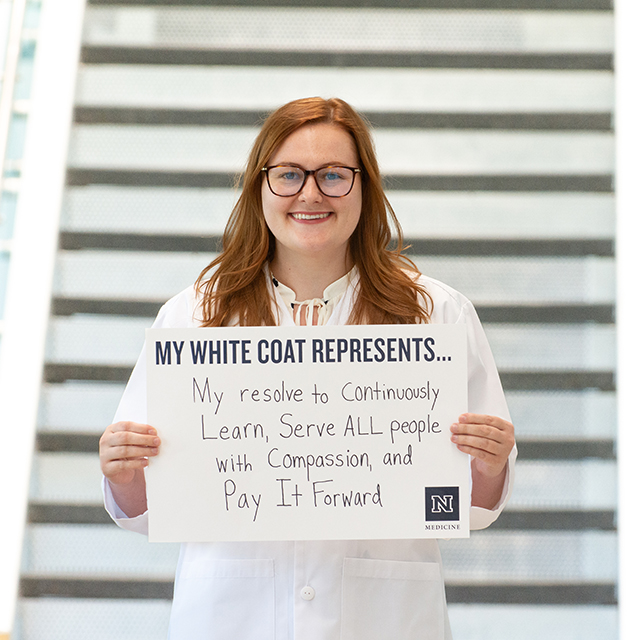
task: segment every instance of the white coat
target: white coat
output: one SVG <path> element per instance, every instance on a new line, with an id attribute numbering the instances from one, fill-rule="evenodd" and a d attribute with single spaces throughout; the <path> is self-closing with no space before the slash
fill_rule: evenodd
<path id="1" fill-rule="evenodd" d="M 445 598 L 441 559 L 437 540 L 306 541 L 201 543 L 183 543 L 178 563 L 169 633 L 170 640 L 447 640 L 451 638 Z M 456 290 L 423 275 L 420 280 L 435 302 L 430 322 L 466 324 L 468 341 L 468 411 L 510 418 L 489 345 L 472 304 Z M 145 359 L 143 350 L 124 393 L 114 421 L 126 420 L 146 423 Z M 153 327 L 197 327 L 197 296 L 191 287 L 168 301 L 159 313 Z M 514 446 L 501 500 L 494 510 L 471 507 L 471 529 L 485 528 L 498 517 L 511 491 L 516 450 Z M 119 526 L 132 531 L 147 533 L 147 513 L 129 519 L 118 507 L 104 481 L 105 507 Z M 327 325 L 346 325 L 357 288 L 356 276 L 330 317 Z M 294 322 L 278 293 L 274 293 L 276 317 L 283 327 Z"/>

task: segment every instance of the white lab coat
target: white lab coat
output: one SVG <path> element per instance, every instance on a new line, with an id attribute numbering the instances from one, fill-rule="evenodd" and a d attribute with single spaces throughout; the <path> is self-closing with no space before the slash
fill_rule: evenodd
<path id="1" fill-rule="evenodd" d="M 169 634 L 170 640 L 447 640 L 451 638 L 445 598 L 441 559 L 437 540 L 418 540 L 315 541 L 183 543 L 177 568 Z M 492 355 L 474 308 L 463 295 L 434 279 L 420 276 L 435 303 L 430 322 L 466 324 L 468 340 L 469 411 L 510 418 Z M 113 421 L 127 420 L 146 423 L 145 355 L 142 351 Z M 197 295 L 191 287 L 168 301 L 159 313 L 153 327 L 197 327 Z M 503 508 L 511 491 L 516 450 L 510 455 L 508 475 L 500 502 L 494 510 L 471 507 L 471 529 L 480 529 L 492 524 Z M 147 533 L 147 513 L 130 519 L 118 507 L 104 481 L 105 506 L 119 527 L 142 533 Z M 329 318 L 327 325 L 346 325 L 357 288 L 357 275 Z M 284 327 L 294 322 L 278 293 L 274 293 L 276 317 Z"/>

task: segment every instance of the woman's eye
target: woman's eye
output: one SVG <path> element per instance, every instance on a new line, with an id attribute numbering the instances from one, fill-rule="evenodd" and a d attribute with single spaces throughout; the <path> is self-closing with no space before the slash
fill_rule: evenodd
<path id="1" fill-rule="evenodd" d="M 329 181 L 337 181 L 346 179 L 343 173 L 336 170 L 331 170 L 323 174 L 322 179 Z"/>
<path id="2" fill-rule="evenodd" d="M 299 180 L 300 176 L 298 172 L 289 170 L 291 171 L 284 171 L 278 174 L 277 177 L 278 180 L 286 181 L 290 181 Z"/>

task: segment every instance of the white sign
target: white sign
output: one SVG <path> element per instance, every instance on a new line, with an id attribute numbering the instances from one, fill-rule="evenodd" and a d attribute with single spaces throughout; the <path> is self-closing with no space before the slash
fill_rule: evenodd
<path id="1" fill-rule="evenodd" d="M 162 444 L 160 454 L 151 460 L 147 475 L 150 535 L 151 541 L 190 541 L 324 539 L 456 538 L 469 536 L 470 482 L 469 458 L 451 444 L 449 427 L 467 408 L 466 331 L 462 325 L 371 325 L 339 327 L 147 329 L 148 423 L 157 428 Z"/>

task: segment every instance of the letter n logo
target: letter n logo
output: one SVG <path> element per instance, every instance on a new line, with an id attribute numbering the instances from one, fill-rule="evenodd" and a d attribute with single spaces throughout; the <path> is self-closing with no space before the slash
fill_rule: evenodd
<path id="1" fill-rule="evenodd" d="M 444 513 L 453 513 L 453 495 L 438 496 L 440 495 L 431 495 L 431 514 L 446 512 Z"/>
<path id="2" fill-rule="evenodd" d="M 427 487 L 425 490 L 425 517 L 426 521 L 459 521 L 459 487 Z"/>

